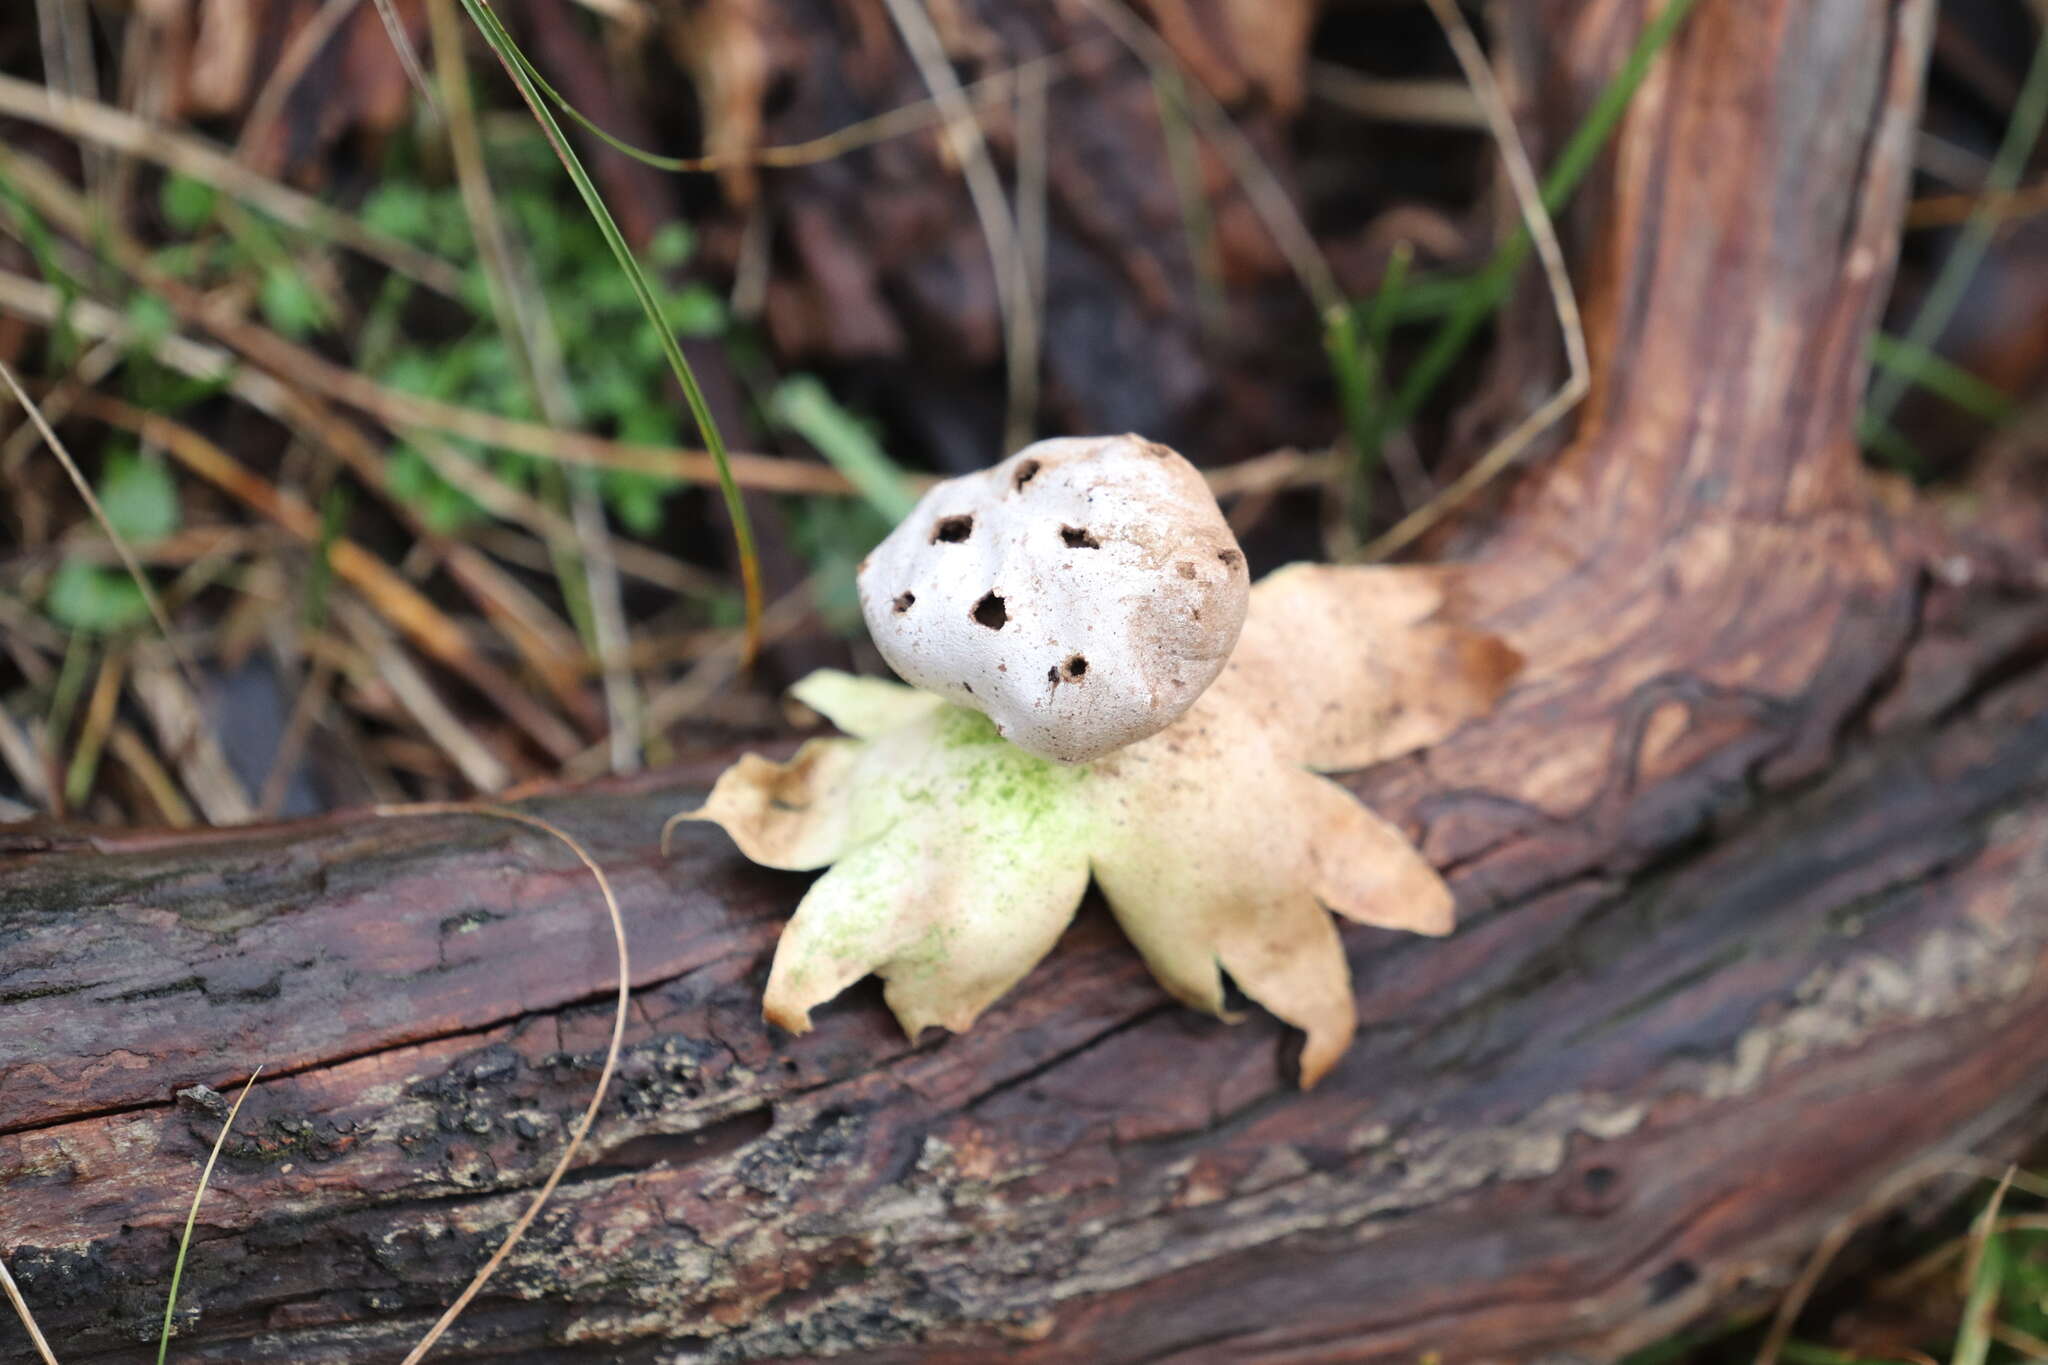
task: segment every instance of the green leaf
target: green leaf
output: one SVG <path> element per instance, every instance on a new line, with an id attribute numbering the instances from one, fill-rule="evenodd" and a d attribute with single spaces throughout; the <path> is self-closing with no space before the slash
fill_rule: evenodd
<path id="1" fill-rule="evenodd" d="M 665 494 L 673 486 L 671 482 L 653 475 L 630 471 L 611 470 L 605 472 L 603 486 L 607 501 L 622 524 L 637 535 L 650 536 L 660 530 L 663 520 Z"/>
<path id="2" fill-rule="evenodd" d="M 776 388 L 769 406 L 776 420 L 799 433 L 856 486 L 865 500 L 892 524 L 901 521 L 916 503 L 916 496 L 899 467 L 891 461 L 870 429 L 836 401 L 817 378 L 801 374 L 785 380 Z"/>
<path id="3" fill-rule="evenodd" d="M 365 225 L 376 231 L 418 245 L 427 245 L 435 235 L 435 223 L 428 193 L 417 184 L 400 180 L 386 182 L 371 192 L 364 202 L 361 215 Z"/>
<path id="4" fill-rule="evenodd" d="M 45 610 L 56 623 L 79 632 L 112 633 L 134 626 L 148 617 L 148 604 L 139 586 L 125 572 L 103 568 L 79 559 L 66 560 L 54 575 L 44 603 Z"/>
<path id="5" fill-rule="evenodd" d="M 673 332 L 690 337 L 707 337 L 720 335 L 728 329 L 729 321 L 724 301 L 711 291 L 701 286 L 691 286 L 667 296 L 663 301 L 663 319 Z"/>
<path id="6" fill-rule="evenodd" d="M 160 191 L 160 205 L 165 218 L 171 227 L 182 233 L 193 233 L 210 222 L 214 214 L 216 195 L 211 185 L 183 174 L 173 173 L 165 179 Z"/>
<path id="7" fill-rule="evenodd" d="M 646 252 L 649 264 L 660 269 L 672 269 L 680 266 L 688 259 L 693 247 L 692 237 L 686 224 L 679 221 L 672 221 L 662 225 L 649 243 Z"/>
<path id="8" fill-rule="evenodd" d="M 267 320 L 278 332 L 295 341 L 322 327 L 326 319 L 326 309 L 321 299 L 298 270 L 288 265 L 275 265 L 265 269 L 259 296 L 259 304 Z"/>
<path id="9" fill-rule="evenodd" d="M 151 351 L 172 332 L 175 326 L 175 317 L 168 305 L 155 295 L 139 292 L 130 298 L 127 307 L 127 319 L 135 349 Z"/>
<path id="10" fill-rule="evenodd" d="M 148 542 L 162 539 L 176 530 L 181 515 L 174 482 L 161 459 L 146 457 L 131 451 L 117 451 L 110 456 L 96 492 L 113 527 L 123 538 L 132 542 Z"/>

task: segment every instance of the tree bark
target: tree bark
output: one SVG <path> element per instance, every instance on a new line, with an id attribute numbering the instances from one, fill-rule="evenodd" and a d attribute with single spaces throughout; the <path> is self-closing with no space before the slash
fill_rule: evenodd
<path id="1" fill-rule="evenodd" d="M 1293 1090 L 1286 1033 L 1262 1015 L 1231 1028 L 1173 1006 L 1092 904 L 1050 960 L 966 1035 L 905 1042 L 866 986 L 792 1040 L 757 1018 L 768 952 L 804 880 L 748 866 L 715 829 L 684 828 L 670 859 L 655 847 L 662 817 L 699 797 L 719 763 L 528 802 L 584 841 L 614 879 L 634 942 L 635 1007 L 623 1067 L 582 1164 L 444 1349 L 446 1358 L 509 1360 L 1237 1361 L 1606 1360 L 1702 1317 L 1765 1304 L 1825 1229 L 1969 1153 L 2004 1155 L 2048 1124 L 2048 607 L 1997 548 L 1944 536 L 1921 507 L 1866 480 L 1851 441 L 1866 338 L 1889 276 L 1929 26 L 1928 0 L 1703 0 L 1641 93 L 1573 220 L 1598 232 L 1576 252 L 1598 377 L 1569 448 L 1525 480 L 1478 546 L 1480 607 L 1532 660 L 1501 712 L 1421 756 L 1357 775 L 1354 787 L 1416 835 L 1458 890 L 1463 927 L 1445 942 L 1348 932 L 1365 1028 L 1317 1091 Z M 224 1114 L 220 1091 L 264 1066 L 215 1176 L 185 1279 L 182 1360 L 355 1361 L 400 1356 L 487 1255 L 554 1159 L 603 1057 L 612 951 L 588 874 L 552 840 L 483 818 L 354 816 L 197 836 L 64 832 L 18 841 L 0 879 L 0 1250 L 67 1362 L 143 1359 L 192 1187 Z M 1639 33 L 1648 3 L 1548 4 L 1546 124 L 1568 129 Z"/>

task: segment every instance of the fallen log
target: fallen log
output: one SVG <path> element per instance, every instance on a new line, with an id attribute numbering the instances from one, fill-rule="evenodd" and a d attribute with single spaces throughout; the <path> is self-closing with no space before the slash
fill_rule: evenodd
<path id="1" fill-rule="evenodd" d="M 969 1034 L 905 1041 L 865 987 L 789 1039 L 758 1020 L 769 949 L 805 880 L 748 866 L 713 829 L 683 829 L 670 859 L 656 849 L 662 818 L 701 795 L 717 762 L 526 802 L 585 842 L 616 882 L 634 944 L 635 1006 L 622 1069 L 582 1165 L 444 1346 L 447 1358 L 514 1360 L 1235 1361 L 1606 1360 L 1702 1317 L 1766 1304 L 1825 1230 L 1967 1154 L 2003 1155 L 2048 1131 L 2048 611 L 1995 548 L 1943 537 L 1907 499 L 1876 497 L 1851 442 L 1866 338 L 1890 272 L 1929 26 L 1928 1 L 1703 0 L 1643 91 L 1574 219 L 1597 381 L 1570 446 L 1525 481 L 1476 545 L 1484 611 L 1532 661 L 1500 713 L 1421 756 L 1355 776 L 1354 787 L 1417 835 L 1459 892 L 1462 928 L 1443 942 L 1347 932 L 1364 1025 L 1358 1043 L 1315 1092 L 1293 1089 L 1288 1035 L 1264 1015 L 1227 1027 L 1167 1002 L 1098 908 Z M 222 1156 L 187 1273 L 178 1354 L 191 1362 L 397 1359 L 475 1270 L 555 1158 L 603 1058 L 613 953 L 588 874 L 552 840 L 481 818 L 342 816 L 196 835 L 53 831 L 15 839 L 0 871 L 0 1250 L 66 1361 L 142 1360 L 188 1199 L 235 1082 L 265 1067 Z M 1568 129 L 1643 25 L 1644 0 L 1590 7 L 1548 2 L 1543 127 Z"/>

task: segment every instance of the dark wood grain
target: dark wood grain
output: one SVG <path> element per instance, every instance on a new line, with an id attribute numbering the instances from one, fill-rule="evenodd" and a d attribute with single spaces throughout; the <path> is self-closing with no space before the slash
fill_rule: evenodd
<path id="1" fill-rule="evenodd" d="M 1578 436 L 1474 540 L 1482 606 L 1533 662 L 1501 713 L 1424 755 L 1356 776 L 1355 787 L 1415 832 L 1458 890 L 1463 926 L 1443 942 L 1349 932 L 1364 1025 L 1359 1042 L 1316 1092 L 1293 1090 L 1288 1035 L 1263 1015 L 1230 1027 L 1172 1006 L 1092 903 L 1049 961 L 967 1035 L 905 1041 L 864 986 L 791 1040 L 757 1018 L 768 952 L 805 879 L 748 867 L 715 830 L 691 826 L 659 857 L 661 819 L 699 795 L 718 763 L 529 802 L 584 840 L 614 877 L 634 942 L 637 995 L 625 1061 L 585 1162 L 448 1344 L 447 1358 L 526 1360 L 1220 1361 L 1607 1360 L 1692 1320 L 1766 1303 L 1827 1226 L 1964 1153 L 2005 1153 L 2048 1128 L 2048 611 L 1995 573 L 1928 575 L 1928 518 L 1868 488 L 1849 439 L 1866 335 L 1888 278 L 1927 33 L 1926 0 L 1702 0 L 1573 218 L 1599 377 Z M 476 1268 L 555 1156 L 603 1054 L 611 948 L 588 877 L 558 844 L 481 818 L 341 816 L 297 826 L 172 837 L 58 831 L 0 862 L 0 1246 L 67 1362 L 142 1360 L 184 1207 L 225 1108 L 214 1091 L 266 1067 L 224 1156 L 188 1274 L 181 1360 L 395 1360 Z M 1544 129 L 1570 128 L 1641 25 L 1643 4 L 1577 5 L 1544 3 Z"/>

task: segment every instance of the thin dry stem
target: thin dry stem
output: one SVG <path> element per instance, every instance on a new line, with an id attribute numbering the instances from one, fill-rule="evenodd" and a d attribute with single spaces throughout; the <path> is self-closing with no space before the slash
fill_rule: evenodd
<path id="1" fill-rule="evenodd" d="M 742 669 L 744 643 L 736 630 L 692 665 L 680 678 L 650 696 L 643 720 L 643 743 L 683 718 L 693 713 Z M 808 579 L 770 605 L 762 618 L 762 642 L 772 644 L 806 623 L 814 614 L 816 583 Z M 586 780 L 602 772 L 603 749 L 595 747 L 578 755 L 565 766 L 564 775 L 571 780 Z"/>
<path id="2" fill-rule="evenodd" d="M 522 281 L 517 252 L 493 193 L 477 126 L 463 46 L 464 31 L 453 0 L 430 0 L 428 10 L 437 65 L 442 78 L 447 128 L 463 200 L 478 245 L 500 331 L 510 346 L 516 367 L 536 407 L 552 428 L 571 429 L 580 423 L 559 339 L 542 292 Z M 629 772 L 638 767 L 637 733 L 640 698 L 634 675 L 623 664 L 627 626 L 618 571 L 611 549 L 601 498 L 585 479 L 571 490 L 574 540 L 581 563 L 595 651 L 603 666 L 603 687 L 614 772 Z"/>
<path id="3" fill-rule="evenodd" d="M 377 11 L 407 79 L 426 107 L 437 120 L 441 117 L 434 93 L 418 54 L 391 0 L 374 0 Z"/>
<path id="4" fill-rule="evenodd" d="M 0 114 L 27 120 L 158 164 L 207 183 L 293 227 L 327 236 L 453 299 L 461 297 L 461 270 L 448 262 L 369 229 L 359 221 L 308 196 L 254 172 L 205 140 L 159 127 L 109 105 L 65 96 L 28 81 L 0 74 Z"/>
<path id="5" fill-rule="evenodd" d="M 1309 64 L 1308 87 L 1311 94 L 1363 117 L 1390 123 L 1483 130 L 1488 126 L 1486 112 L 1467 85 L 1447 80 L 1427 79 L 1393 79 L 1367 76 L 1353 69 L 1328 62 L 1318 61 Z"/>
<path id="6" fill-rule="evenodd" d="M 1862 1226 L 1880 1211 L 1894 1207 L 1913 1191 L 1935 1179 L 1945 1176 L 1976 1174 L 1971 1160 L 1937 1153 L 1896 1171 L 1871 1191 L 1858 1207 L 1836 1222 L 1823 1237 L 1779 1303 L 1753 1365 L 1776 1365 L 1799 1317 L 1831 1263 Z"/>
<path id="7" fill-rule="evenodd" d="M 22 407 L 66 472 L 96 521 L 119 553 L 123 564 L 140 591 L 151 615 L 195 693 L 203 692 L 197 670 L 178 641 L 169 618 L 157 593 L 131 548 L 112 522 L 75 460 L 9 366 L 0 361 L 0 379 Z"/>
<path id="8" fill-rule="evenodd" d="M 577 1155 L 603 1103 L 622 1048 L 630 1000 L 631 968 L 627 937 L 619 905 L 603 869 L 574 837 L 545 820 L 503 807 L 457 803 L 430 803 L 405 806 L 379 806 L 374 812 L 381 817 L 475 814 L 522 824 L 548 834 L 565 844 L 594 876 L 606 906 L 617 949 L 617 997 L 612 1030 L 605 1060 L 591 1099 L 570 1134 L 569 1143 L 537 1193 L 492 1256 L 406 1358 L 402 1365 L 418 1365 L 506 1260 L 551 1197 Z"/>
<path id="9" fill-rule="evenodd" d="M 398 647 L 382 623 L 350 601 L 336 602 L 336 615 L 374 664 L 376 673 L 418 727 L 457 770 L 472 789 L 486 793 L 499 792 L 510 784 L 512 775 L 508 766 L 459 720 L 408 655 Z"/>
<path id="10" fill-rule="evenodd" d="M 267 412 L 283 411 L 287 399 L 280 380 L 370 414 L 395 433 L 419 427 L 571 465 L 642 472 L 693 484 L 714 485 L 717 481 L 715 461 L 704 451 L 628 444 L 579 432 L 567 432 L 393 391 L 253 324 L 210 319 L 216 336 L 277 376 L 234 371 L 234 357 L 227 352 L 179 337 L 166 338 L 157 355 L 182 372 L 211 377 L 230 370 L 229 390 Z M 826 464 L 735 451 L 731 458 L 735 480 L 743 487 L 778 493 L 848 496 L 856 492 L 850 482 Z M 62 311 L 62 298 L 53 286 L 0 270 L 0 309 L 33 321 L 53 323 Z M 74 328 L 92 335 L 126 339 L 133 334 L 118 314 L 88 300 L 77 300 L 68 315 Z M 196 296 L 182 290 L 164 296 L 177 312 L 200 312 Z"/>
<path id="11" fill-rule="evenodd" d="M 1018 230 L 973 104 L 966 98 L 924 0 L 885 0 L 886 7 L 928 89 L 946 118 L 948 129 L 990 252 L 1004 325 L 1008 384 L 1005 451 L 1027 444 L 1035 419 L 1039 357 L 1039 320 L 1031 299 L 1028 270 L 1018 238 Z"/>
<path id="12" fill-rule="evenodd" d="M 1180 77 L 1188 111 L 1216 147 L 1305 291 L 1316 305 L 1319 314 L 1344 302 L 1331 268 L 1291 198 L 1270 165 L 1205 85 L 1185 71 L 1178 56 L 1158 33 L 1138 19 L 1124 0 L 1080 0 L 1081 6 L 1103 23 L 1123 46 L 1155 73 L 1166 70 Z"/>
<path id="13" fill-rule="evenodd" d="M 579 751 L 583 744 L 574 731 L 532 699 L 518 683 L 479 651 L 467 632 L 396 571 L 354 541 L 339 536 L 327 542 L 328 561 L 337 576 L 355 588 L 428 655 L 470 681 L 505 714 L 559 760 Z M 155 442 L 190 470 L 310 545 L 323 543 L 320 514 L 302 500 L 269 484 L 190 427 L 104 395 L 89 395 L 79 403 L 81 412 Z"/>
<path id="14" fill-rule="evenodd" d="M 45 1365 L 57 1365 L 57 1359 L 37 1324 L 26 1302 L 6 1266 L 4 1258 L 0 1258 L 0 1291 L 3 1291 L 23 1324 Z"/>
<path id="15" fill-rule="evenodd" d="M 1553 222 L 1543 202 L 1540 184 L 1482 48 L 1454 0 L 1429 0 L 1498 142 L 1504 166 L 1550 288 L 1566 351 L 1569 374 L 1558 390 L 1507 433 L 1469 469 L 1429 501 L 1362 548 L 1359 558 L 1378 561 L 1396 553 L 1429 531 L 1513 464 L 1534 440 L 1579 403 L 1590 388 L 1590 365 L 1581 317 Z"/>
<path id="16" fill-rule="evenodd" d="M 236 143 L 235 157 L 246 164 L 268 137 L 293 89 L 313 60 L 352 15 L 362 0 L 325 0 L 321 8 L 293 34 L 251 106 Z"/>

